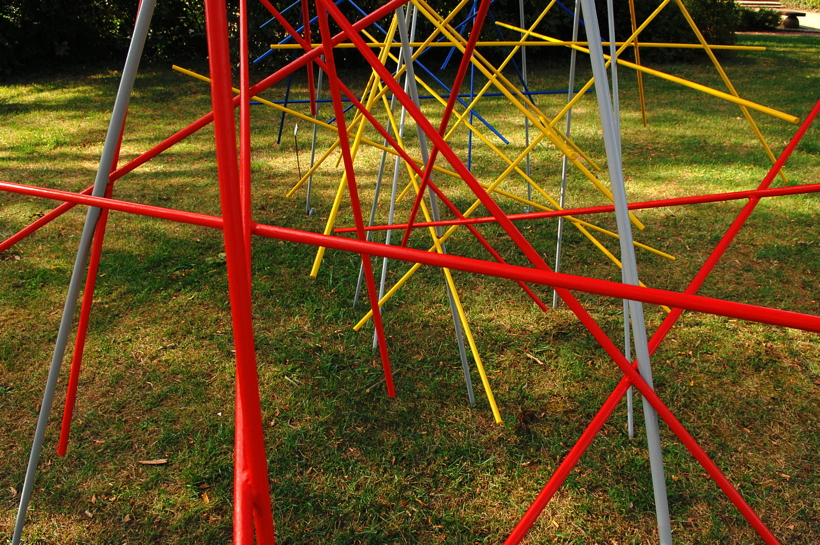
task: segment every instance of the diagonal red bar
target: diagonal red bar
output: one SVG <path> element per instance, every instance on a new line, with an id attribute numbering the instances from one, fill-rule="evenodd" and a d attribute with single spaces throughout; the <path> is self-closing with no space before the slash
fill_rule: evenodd
<path id="1" fill-rule="evenodd" d="M 462 84 L 472 60 L 472 55 L 477 41 L 483 27 L 485 17 L 489 8 L 490 0 L 482 0 L 474 20 L 470 36 L 461 61 L 444 111 L 439 129 L 439 135 L 444 138 L 454 108 L 459 95 Z M 401 246 L 406 246 L 411 232 L 416 215 L 427 186 L 430 182 L 434 165 L 439 152 L 438 146 L 434 145 L 429 157 L 418 193 L 411 210 L 406 228 L 402 239 Z"/>
<path id="2" fill-rule="evenodd" d="M 596 416 L 579 441 L 516 526 L 504 545 L 518 544 L 524 537 L 588 445 L 603 423 Z M 754 197 L 743 209 L 718 246 L 687 289 L 685 293 L 695 293 L 703 283 L 738 231 L 755 207 L 760 197 Z M 767 543 L 777 543 L 776 539 L 719 471 L 710 460 L 703 466 L 746 517 Z M 771 183 L 820 111 L 819 100 L 799 129 L 761 183 L 758 191 L 764 191 Z M 650 353 L 654 352 L 666 336 L 682 313 L 682 309 L 675 307 L 649 342 Z M 629 380 L 625 377 L 607 400 L 605 407 L 620 401 L 629 386 Z M 699 452 L 693 452 L 696 458 L 700 461 Z M 605 411 L 602 407 L 599 416 Z M 712 474 L 714 470 L 718 477 Z"/>
<path id="3" fill-rule="evenodd" d="M 349 142 L 344 115 L 344 110 L 339 89 L 339 79 L 336 72 L 334 49 L 325 50 L 325 68 L 333 102 L 340 145 L 355 223 L 357 228 L 357 238 L 361 241 L 366 240 L 363 218 Z M 395 397 L 395 391 L 382 319 L 378 293 L 375 286 L 370 255 L 362 252 L 361 257 L 364 276 L 368 293 L 368 299 L 372 310 L 387 391 L 389 397 Z M 328 24 L 326 10 L 317 3 L 317 14 L 323 41 L 330 42 L 330 32 Z"/>
<path id="4" fill-rule="evenodd" d="M 310 21 L 309 4 L 309 0 L 302 0 L 301 9 L 302 14 L 303 36 L 309 47 L 308 51 L 312 49 L 311 42 Z M 316 92 L 314 78 L 313 63 L 307 63 L 307 74 L 311 115 L 316 117 Z"/>
<path id="5" fill-rule="evenodd" d="M 806 194 L 820 192 L 820 183 L 776 188 L 762 189 L 675 198 L 629 203 L 627 209 L 632 210 L 655 209 L 656 208 L 731 201 L 744 199 Z M 614 212 L 614 205 L 597 206 L 514 214 L 506 216 L 512 221 L 517 221 L 571 216 L 575 216 Z M 497 218 L 489 216 L 425 222 L 415 222 L 415 227 L 446 227 L 454 225 L 469 225 L 497 223 Z M 407 223 L 366 226 L 365 231 L 378 231 L 405 228 Z M 333 232 L 339 234 L 355 232 L 355 227 L 334 228 Z"/>
<path id="6" fill-rule="evenodd" d="M 820 316 L 806 314 L 653 288 L 626 285 L 616 282 L 458 256 L 450 254 L 437 254 L 411 248 L 404 248 L 276 226 L 254 223 L 251 232 L 257 236 L 357 253 L 365 253 L 375 256 L 438 267 L 443 267 L 487 276 L 517 280 L 529 283 L 659 305 L 665 305 L 732 318 L 820 333 Z M 118 200 L 89 196 L 58 190 L 34 187 L 0 181 L 0 190 L 98 207 L 218 229 L 223 228 L 223 220 L 219 217 Z"/>

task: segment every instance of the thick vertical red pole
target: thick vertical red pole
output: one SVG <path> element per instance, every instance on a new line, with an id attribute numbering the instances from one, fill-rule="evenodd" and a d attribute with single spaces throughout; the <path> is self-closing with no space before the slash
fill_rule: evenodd
<path id="1" fill-rule="evenodd" d="M 254 536 L 248 533 L 250 511 L 252 507 L 257 544 L 274 544 L 274 535 L 256 366 L 252 317 L 250 274 L 248 248 L 245 239 L 242 197 L 239 181 L 231 77 L 231 64 L 227 30 L 226 6 L 224 0 L 205 0 L 205 8 L 218 171 L 233 330 L 236 353 L 237 409 L 235 442 L 238 468 L 235 473 L 235 481 L 241 512 L 234 527 L 235 543 L 250 545 L 254 544 Z"/>
<path id="2" fill-rule="evenodd" d="M 240 63 L 240 94 L 239 98 L 240 118 L 239 190 L 242 225 L 242 236 L 247 272 L 247 281 L 250 286 L 252 275 L 252 246 L 250 230 L 252 221 L 251 190 L 251 160 L 250 107 L 250 81 L 248 61 L 248 23 L 247 0 L 240 0 L 240 45 L 239 49 Z M 249 477 L 252 473 L 243 436 L 245 432 L 244 409 L 242 401 L 244 396 L 240 382 L 237 379 L 235 407 L 236 412 L 235 423 L 234 506 L 234 534 L 236 543 L 253 543 L 254 535 L 254 525 L 259 523 L 255 508 L 255 495 L 253 491 L 253 483 Z"/>

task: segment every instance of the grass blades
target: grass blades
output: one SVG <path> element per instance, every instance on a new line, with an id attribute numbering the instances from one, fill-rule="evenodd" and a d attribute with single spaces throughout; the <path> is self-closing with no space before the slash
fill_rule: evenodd
<path id="1" fill-rule="evenodd" d="M 424 268 L 386 306 L 385 323 L 397 376 L 397 400 L 384 395 L 379 360 L 371 351 L 372 327 L 351 331 L 367 304 L 351 309 L 359 258 L 329 251 L 317 280 L 307 278 L 315 250 L 269 240 L 254 240 L 255 333 L 277 539 L 282 543 L 497 543 L 503 540 L 621 377 L 620 373 L 567 309 L 542 313 L 510 282 L 454 274 L 505 421 L 497 427 L 478 385 L 476 407 L 468 406 L 441 272 Z M 232 502 L 233 382 L 232 338 L 221 234 L 207 229 L 112 213 L 106 238 L 69 453 L 61 459 L 55 453 L 67 361 L 24 535 L 29 543 L 226 543 L 231 537 Z M 654 357 L 655 388 L 783 543 L 820 542 L 820 420 L 820 336 L 687 313 Z M 0 256 L 0 533 L 10 537 L 42 390 L 84 215 L 78 207 Z M 768 160 L 736 107 L 647 76 L 648 129 L 641 127 L 634 75 L 621 70 L 624 160 L 629 198 L 637 200 L 754 188 L 768 169 Z M 119 74 L 101 71 L 21 81 L 0 87 L 0 180 L 79 191 L 92 182 Z M 626 412 L 622 403 L 529 535 L 531 543 L 648 543 L 656 540 L 650 477 L 640 412 L 635 440 L 626 437 Z M 705 286 L 704 295 L 818 314 L 818 290 L 817 195 L 764 199 Z M 766 53 L 738 53 L 726 60 L 727 71 L 743 97 L 802 117 L 818 98 L 817 37 L 739 36 L 741 44 L 768 46 Z M 254 213 L 257 221 L 322 231 L 340 173 L 334 159 L 314 180 L 312 216 L 304 216 L 304 189 L 292 201 L 282 196 L 297 180 L 293 138 L 275 144 L 279 114 L 254 106 Z M 650 286 L 682 291 L 739 211 L 742 202 L 640 212 L 647 229 L 635 237 L 678 257 L 674 263 L 640 250 L 640 278 Z M 677 543 L 751 543 L 756 535 L 665 426 L 661 426 L 674 533 Z M 220 211 L 210 126 L 117 183 L 116 198 L 213 214 Z M 155 65 L 137 79 L 121 155 L 127 161 L 211 109 L 207 86 Z M 616 280 L 621 274 L 576 229 L 566 229 L 563 271 Z M 51 202 L 3 193 L 0 197 L 0 234 L 5 238 L 53 207 Z M 788 164 L 790 185 L 820 181 L 820 129 L 814 126 Z M 573 139 L 599 162 L 605 161 L 592 94 L 573 113 Z M 478 110 L 511 140 L 508 155 L 523 148 L 523 121 L 500 100 L 486 99 Z M 563 53 L 550 51 L 530 72 L 531 87 L 560 90 L 567 84 Z M 533 177 L 557 197 L 561 166 L 556 150 L 541 145 L 533 155 Z M 619 340 L 621 302 L 579 294 L 606 332 Z M 552 220 L 518 224 L 551 262 L 556 223 Z M 793 134 L 794 126 L 754 115 L 777 154 Z M 706 65 L 662 66 L 662 70 L 720 88 L 718 75 Z M 372 195 L 379 154 L 363 149 L 359 177 L 365 203 Z M 604 203 L 577 172 L 571 175 L 569 206 Z M 478 145 L 473 152 L 474 173 L 484 182 L 502 169 L 495 155 Z M 524 263 L 495 226 L 479 229 L 512 263 Z M 460 231 L 447 244 L 453 254 L 485 256 L 477 243 Z M 474 200 L 454 181 L 436 177 L 462 210 Z M 538 98 L 546 112 L 558 111 L 563 96 Z M 303 170 L 311 133 L 299 122 Z M 647 308 L 650 334 L 665 315 L 659 308 Z M 409 266 L 394 262 L 388 279 L 395 281 Z M 410 245 L 428 248 L 426 233 L 418 231 Z M 510 192 L 525 195 L 523 182 L 504 184 Z M 352 225 L 349 207 L 342 206 L 340 225 Z M 350 87 L 363 89 L 362 77 L 349 72 Z M 505 209 L 518 213 L 523 206 L 499 199 Z M 466 158 L 466 136 L 453 146 Z M 320 131 L 320 151 L 334 138 Z M 281 86 L 264 96 L 281 99 Z M 431 118 L 441 110 L 426 102 Z"/>

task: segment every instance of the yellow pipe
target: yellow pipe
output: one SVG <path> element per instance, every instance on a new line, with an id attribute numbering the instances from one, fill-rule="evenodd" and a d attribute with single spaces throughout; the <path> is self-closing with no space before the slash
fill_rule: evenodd
<path id="1" fill-rule="evenodd" d="M 448 268 L 443 268 L 444 275 L 454 301 L 462 328 L 469 345 L 481 378 L 483 386 L 492 410 L 496 423 L 502 423 L 501 416 L 491 389 L 487 375 L 482 362 L 463 307 L 454 282 L 451 272 Z M 436 252 L 440 254 L 444 253 L 441 243 L 436 234 L 435 227 L 428 227 Z M 432 219 L 424 201 L 422 199 L 421 206 L 423 215 L 428 223 Z M 419 191 L 419 187 L 415 175 L 411 179 L 417 195 Z"/>
<path id="2" fill-rule="evenodd" d="M 325 229 L 323 234 L 328 235 L 331 233 L 341 203 L 343 192 L 346 182 L 346 173 L 342 175 L 331 209 Z M 310 278 L 316 278 L 326 249 L 325 247 L 319 247 L 312 266 L 310 274 Z"/>
<path id="3" fill-rule="evenodd" d="M 617 59 L 618 64 L 682 85 L 755 110 L 785 121 L 795 124 L 799 122 L 799 118 L 758 104 L 731 94 L 725 93 L 703 85 L 675 76 L 636 64 L 625 60 Z M 562 42 L 561 41 L 551 37 L 532 32 L 532 36 L 556 43 Z M 521 32 L 524 31 L 522 29 L 502 23 L 496 23 L 500 26 Z M 589 50 L 580 46 L 570 45 L 568 46 L 579 51 L 589 54 Z M 610 56 L 605 54 L 604 58 L 610 61 Z M 681 0 L 674 0 L 678 2 Z"/>
<path id="4" fill-rule="evenodd" d="M 540 41 L 478 41 L 476 47 L 523 47 L 543 47 L 560 46 L 565 44 L 551 43 Z M 641 42 L 639 47 L 663 48 L 703 49 L 701 44 L 678 43 L 648 42 Z M 765 46 L 710 45 L 710 49 L 717 50 L 754 51 L 759 52 L 767 51 Z M 304 49 L 300 44 L 272 44 L 269 49 L 276 50 Z M 444 41 L 428 43 L 425 47 L 453 47 L 457 42 L 445 40 Z M 349 42 L 335 44 L 334 49 L 354 49 L 356 45 Z M 386 42 L 372 42 L 365 44 L 370 48 L 380 48 L 385 46 Z M 585 46 L 590 42 L 584 41 L 574 41 L 566 44 Z M 401 48 L 401 42 L 394 42 L 387 45 L 392 48 Z M 410 47 L 422 47 L 425 42 L 411 42 Z M 322 43 L 312 43 L 313 48 L 323 47 Z M 604 47 L 608 46 L 610 42 L 601 42 Z M 616 46 L 621 46 L 624 42 L 616 42 Z"/>
<path id="5" fill-rule="evenodd" d="M 565 145 L 557 135 L 554 128 L 547 124 L 542 123 L 542 120 L 531 113 L 524 103 L 537 111 L 534 105 L 525 97 L 502 75 L 497 71 L 493 73 L 483 65 L 493 66 L 476 51 L 473 58 L 479 62 L 473 62 L 479 69 L 510 101 L 516 107 L 532 122 L 534 127 L 541 131 L 599 190 L 612 202 L 613 198 L 612 193 L 587 169 L 577 160 L 576 154 Z M 419 8 L 432 14 L 427 17 L 440 18 L 423 0 L 410 0 Z M 631 212 L 629 217 L 638 229 L 642 230 L 646 227 Z M 446 27 L 441 32 L 453 38 L 455 31 Z M 531 31 L 518 28 L 517 32 L 536 35 Z M 461 43 L 456 45 L 462 53 L 465 47 Z M 512 94 L 518 95 L 524 100 L 520 103 Z M 466 115 L 470 107 L 462 114 Z"/>
<path id="6" fill-rule="evenodd" d="M 348 179 L 346 170 L 341 178 L 333 204 L 331 211 L 328 218 L 324 232 L 325 235 L 330 235 L 334 227 L 346 183 Z M 365 127 L 364 117 L 362 114 L 350 152 L 351 154 L 351 160 L 355 160 L 362 138 Z M 310 278 L 316 278 L 326 249 L 327 248 L 321 246 L 317 248 L 317 253 L 310 274 Z M 375 91 L 377 87 L 375 83 L 377 81 L 374 70 L 372 81 L 374 82 L 370 89 L 368 99 L 364 107 L 369 111 L 375 101 Z M 388 38 L 392 39 L 392 33 L 394 33 L 397 26 L 397 20 L 395 15 L 390 27 Z M 380 55 L 379 59 L 382 63 L 389 49 L 385 47 Z M 341 120 L 337 119 L 337 128 Z M 345 138 L 350 136 L 345 131 Z"/>
<path id="7" fill-rule="evenodd" d="M 733 96 L 740 97 L 728 76 L 714 54 L 683 3 L 679 0 L 675 0 L 687 21 L 701 43 L 704 47 L 707 54 Z M 741 110 L 772 163 L 776 163 L 777 160 L 772 151 L 747 108 L 741 105 Z M 787 183 L 788 181 L 781 168 L 778 173 L 783 182 Z M 793 123 L 798 123 L 799 119 L 795 117 Z"/>

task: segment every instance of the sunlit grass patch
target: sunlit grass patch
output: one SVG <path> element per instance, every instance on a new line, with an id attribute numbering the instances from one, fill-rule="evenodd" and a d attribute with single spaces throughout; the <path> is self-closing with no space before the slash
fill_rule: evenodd
<path id="1" fill-rule="evenodd" d="M 308 277 L 316 249 L 262 238 L 254 241 L 254 329 L 276 533 L 282 543 L 496 543 L 504 539 L 623 375 L 565 306 L 543 314 L 514 282 L 455 272 L 454 278 L 503 418 L 497 426 L 474 368 L 477 405 L 469 406 L 442 272 L 424 267 L 385 305 L 384 317 L 399 398 L 386 398 L 378 354 L 372 351 L 373 325 L 351 330 L 369 306 L 365 298 L 352 309 L 360 257 L 328 250 L 316 280 Z M 234 362 L 224 249 L 220 232 L 113 212 L 109 220 L 68 457 L 53 454 L 67 374 L 63 372 L 26 531 L 29 541 L 223 543 L 231 539 L 233 472 Z M 818 413 L 820 336 L 687 312 L 654 356 L 656 390 L 783 542 L 818 542 Z M 85 211 L 79 207 L 3 254 L 0 267 L 0 439 L 0 527 L 10 534 L 33 428 Z M 623 147 L 629 197 L 639 200 L 756 188 L 770 163 L 737 107 L 647 77 L 649 128 L 642 128 L 633 74 L 622 72 Z M 0 87 L 0 157 L 0 179 L 77 191 L 92 184 L 118 75 L 106 72 L 77 78 Z M 636 439 L 626 437 L 626 409 L 622 402 L 532 531 L 531 543 L 648 543 L 657 540 L 640 400 L 636 395 Z M 817 196 L 764 198 L 700 294 L 817 315 L 820 250 L 816 246 Z M 253 217 L 266 223 L 322 232 L 343 171 L 334 152 L 312 182 L 312 216 L 305 215 L 306 187 L 284 198 L 309 165 L 311 129 L 288 118 L 278 145 L 279 114 L 254 105 Z M 675 262 L 639 249 L 640 278 L 648 285 L 682 292 L 747 201 L 649 210 L 637 214 L 647 227 L 634 237 L 676 257 Z M 116 183 L 115 198 L 216 215 L 220 213 L 211 126 Z M 678 543 L 754 542 L 754 533 L 675 437 L 662 426 L 674 534 Z M 767 53 L 738 54 L 726 67 L 742 96 L 802 117 L 813 104 L 816 38 L 743 37 L 771 47 Z M 207 86 L 156 67 L 138 77 L 119 164 L 123 164 L 210 110 Z M 573 226 L 565 225 L 563 272 L 619 281 L 621 271 Z M 506 146 L 482 129 L 511 158 L 524 149 L 523 120 L 501 99 L 484 99 L 478 109 L 512 142 Z M 52 207 L 53 203 L 5 194 L 0 198 L 0 232 L 7 237 Z M 574 110 L 572 137 L 597 163 L 605 164 L 593 94 Z M 788 165 L 789 184 L 816 183 L 820 174 L 816 128 L 812 128 Z M 532 153 L 532 178 L 556 199 L 561 174 L 559 153 L 545 143 Z M 616 345 L 623 342 L 620 300 L 577 294 Z M 516 224 L 549 263 L 553 263 L 557 220 L 549 219 Z M 363 146 L 356 174 L 366 215 L 375 189 L 381 153 Z M 478 180 L 489 184 L 507 164 L 478 142 L 471 157 Z M 607 203 L 576 170 L 570 170 L 568 207 Z M 795 127 L 753 113 L 776 154 L 790 138 Z M 510 263 L 527 262 L 496 224 L 477 228 Z M 462 211 L 476 200 L 460 180 L 437 172 L 435 181 Z M 462 228 L 448 242 L 448 253 L 489 258 L 480 245 Z M 565 68 L 534 67 L 533 88 L 564 88 Z M 665 66 L 664 70 L 704 82 L 719 81 L 706 65 Z M 499 186 L 517 197 L 527 196 L 526 184 L 516 174 Z M 650 335 L 666 315 L 662 308 L 646 306 Z M 559 95 L 537 99 L 544 111 L 556 113 L 565 100 Z M 388 156 L 381 201 L 389 195 L 394 158 Z M 409 245 L 430 248 L 427 229 L 417 229 Z M 389 286 L 410 268 L 394 261 L 387 276 Z M 411 156 L 420 155 L 412 124 L 404 135 Z M 346 194 L 337 225 L 354 225 Z M 505 211 L 520 213 L 525 204 L 497 197 Z M 336 135 L 320 130 L 318 152 L 332 145 Z M 466 159 L 466 136 L 461 130 L 452 145 Z M 398 204 L 402 221 L 413 202 L 412 190 Z M 551 289 L 535 286 L 536 295 L 551 306 Z M 618 240 L 596 235 L 617 256 Z M 613 230 L 613 218 L 585 218 Z M 363 89 L 362 77 L 347 75 L 353 88 Z M 432 119 L 442 107 L 424 104 Z M 264 96 L 281 98 L 281 85 Z M 375 221 L 387 221 L 383 205 Z M 303 81 L 294 94 L 307 95 Z M 382 142 L 370 128 L 365 137 Z M 332 116 L 325 103 L 320 118 Z M 402 170 L 399 191 L 408 183 Z"/>

